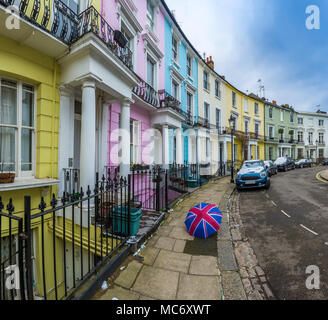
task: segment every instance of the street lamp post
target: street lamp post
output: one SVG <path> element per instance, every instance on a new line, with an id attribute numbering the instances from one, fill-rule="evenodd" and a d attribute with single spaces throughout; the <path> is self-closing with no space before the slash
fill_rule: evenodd
<path id="1" fill-rule="evenodd" d="M 231 131 L 231 183 L 234 183 L 234 147 L 233 143 L 234 129 L 234 119 L 231 114 L 230 120 L 229 118 L 229 123 Z"/>

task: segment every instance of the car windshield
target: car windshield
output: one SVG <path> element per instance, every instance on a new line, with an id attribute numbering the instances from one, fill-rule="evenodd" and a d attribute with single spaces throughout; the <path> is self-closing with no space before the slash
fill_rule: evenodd
<path id="1" fill-rule="evenodd" d="M 275 164 L 280 164 L 285 163 L 287 159 L 283 157 L 282 158 L 278 158 L 275 162 Z"/>
<path id="2" fill-rule="evenodd" d="M 271 161 L 264 161 L 264 164 L 270 166 L 271 166 Z"/>
<path id="3" fill-rule="evenodd" d="M 245 162 L 243 166 L 245 168 L 255 168 L 261 166 L 263 167 L 263 162 L 261 161 L 255 161 L 253 162 Z"/>

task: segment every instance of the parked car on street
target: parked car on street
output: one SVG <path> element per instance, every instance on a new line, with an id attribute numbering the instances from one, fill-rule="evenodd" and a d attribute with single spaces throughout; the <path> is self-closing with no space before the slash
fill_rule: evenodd
<path id="1" fill-rule="evenodd" d="M 251 161 L 245 161 L 240 169 L 237 174 L 236 179 L 236 185 L 238 190 L 252 188 L 263 188 L 270 189 L 270 178 L 267 170 L 263 161 L 261 160 L 253 160 Z"/>
<path id="2" fill-rule="evenodd" d="M 302 159 L 298 161 L 295 164 L 296 168 L 312 167 L 313 165 L 313 163 L 311 159 Z"/>
<path id="3" fill-rule="evenodd" d="M 285 171 L 285 172 L 289 170 L 294 170 L 295 168 L 295 162 L 289 157 L 280 157 L 274 162 L 277 166 L 278 167 L 278 171 Z"/>
<path id="4" fill-rule="evenodd" d="M 268 171 L 270 178 L 272 175 L 276 175 L 278 173 L 278 169 L 277 165 L 274 164 L 273 161 L 269 160 L 268 161 L 264 161 L 264 163 Z"/>
<path id="5" fill-rule="evenodd" d="M 328 165 L 328 160 L 323 160 L 322 163 L 323 167 L 324 166 Z"/>

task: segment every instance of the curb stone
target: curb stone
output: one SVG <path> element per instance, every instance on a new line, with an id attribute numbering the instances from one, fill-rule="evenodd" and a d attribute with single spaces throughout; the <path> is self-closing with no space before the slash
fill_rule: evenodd
<path id="1" fill-rule="evenodd" d="M 233 192 L 231 197 L 230 206 L 230 218 L 229 222 L 230 226 L 230 230 L 232 237 L 232 241 L 234 249 L 234 254 L 238 264 L 238 269 L 245 292 L 248 300 L 276 300 L 276 299 L 266 278 L 264 270 L 260 267 L 256 256 L 246 236 L 242 220 L 239 213 L 239 192 Z"/>

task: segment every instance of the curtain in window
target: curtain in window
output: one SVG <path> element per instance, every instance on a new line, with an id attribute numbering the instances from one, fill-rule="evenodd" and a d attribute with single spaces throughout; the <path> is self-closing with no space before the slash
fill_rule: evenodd
<path id="1" fill-rule="evenodd" d="M 1 105 L 0 122 L 1 124 L 16 125 L 17 123 L 17 91 L 16 84 L 11 82 L 10 83 L 6 81 L 2 81 L 1 92 Z M 11 86 L 11 87 L 4 86 L 7 85 L 7 84 Z"/>
<path id="2" fill-rule="evenodd" d="M 0 153 L 1 167 L 1 171 L 10 172 L 16 171 L 15 170 L 15 128 L 0 127 L 1 144 Z"/>

